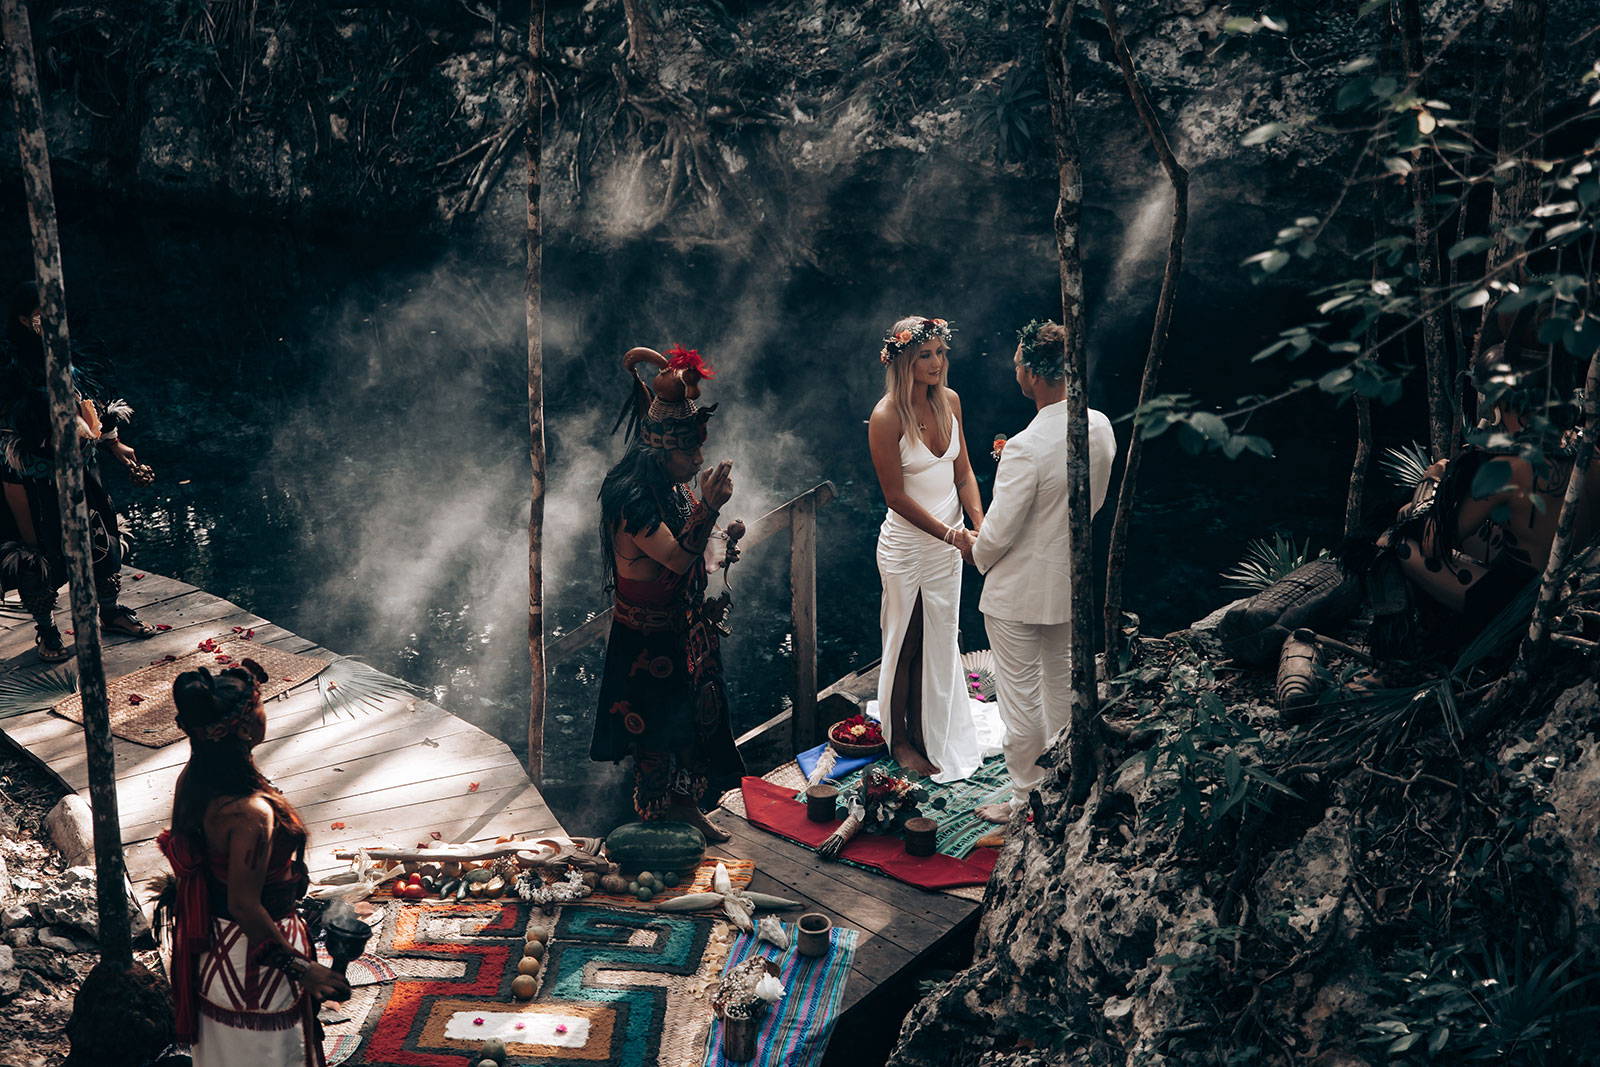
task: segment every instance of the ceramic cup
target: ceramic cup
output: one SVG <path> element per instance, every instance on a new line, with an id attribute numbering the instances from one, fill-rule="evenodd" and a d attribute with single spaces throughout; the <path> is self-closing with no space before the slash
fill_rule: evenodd
<path id="1" fill-rule="evenodd" d="M 830 935 L 833 924 L 828 917 L 819 913 L 811 912 L 800 915 L 797 924 L 797 940 L 796 949 L 802 955 L 810 957 L 820 957 L 826 955 L 830 946 Z"/>
<path id="2" fill-rule="evenodd" d="M 809 786 L 806 791 L 808 820 L 817 823 L 828 823 L 836 820 L 836 804 L 839 792 L 835 786 L 823 784 Z"/>

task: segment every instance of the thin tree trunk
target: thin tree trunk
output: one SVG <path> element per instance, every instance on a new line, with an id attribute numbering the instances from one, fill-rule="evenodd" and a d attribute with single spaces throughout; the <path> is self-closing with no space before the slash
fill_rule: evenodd
<path id="1" fill-rule="evenodd" d="M 1583 429 L 1557 521 L 1557 528 L 1541 580 L 1537 602 L 1530 622 L 1524 659 L 1531 671 L 1540 666 L 1548 649 L 1551 620 L 1560 598 L 1565 569 L 1572 550 L 1577 514 L 1585 502 L 1583 491 L 1588 469 L 1595 456 L 1595 438 L 1600 431 L 1596 421 L 1600 414 L 1600 352 L 1590 359 L 1585 382 Z"/>
<path id="2" fill-rule="evenodd" d="M 1517 158 L 1537 158 L 1540 154 L 1547 0 L 1513 0 L 1508 29 L 1510 44 L 1501 90 L 1497 161 L 1502 166 Z M 1539 172 L 1529 165 L 1513 165 L 1505 180 L 1495 182 L 1490 209 L 1489 232 L 1492 242 L 1485 265 L 1486 273 L 1493 273 L 1520 248 L 1506 233 L 1508 227 L 1527 218 L 1536 202 Z M 1484 327 L 1493 308 L 1491 303 L 1479 323 L 1472 348 L 1474 361 L 1482 350 Z"/>
<path id="3" fill-rule="evenodd" d="M 628 57 L 630 64 L 636 67 L 648 66 L 652 57 L 651 45 L 654 29 L 654 25 L 649 12 L 646 0 L 623 0 L 623 5 L 628 41 Z"/>
<path id="4" fill-rule="evenodd" d="M 1160 120 L 1140 82 L 1112 0 L 1098 0 L 1129 95 L 1174 192 L 1168 251 L 1136 406 L 1141 408 L 1155 393 L 1169 333 L 1177 283 L 1181 275 L 1188 213 L 1188 174 L 1173 153 Z M 1115 660 L 1120 653 L 1123 583 L 1128 539 L 1142 453 L 1142 437 L 1136 424 L 1128 442 L 1109 540 L 1103 632 L 1109 660 Z"/>
<path id="5" fill-rule="evenodd" d="M 1453 376 L 1446 351 L 1442 319 L 1449 309 L 1441 308 L 1423 318 L 1422 324 L 1431 457 L 1436 460 L 1454 455 L 1456 420 L 1453 411 Z M 1431 169 L 1425 162 L 1426 153 L 1420 149 L 1411 153 L 1414 166 L 1409 176 L 1414 243 L 1419 272 L 1418 281 L 1424 293 L 1438 288 L 1441 273 L 1433 207 L 1430 202 L 1433 182 Z M 1402 56 L 1408 83 L 1418 95 L 1426 95 L 1422 80 L 1424 67 L 1422 25 L 1419 0 L 1399 0 L 1399 16 Z"/>
<path id="6" fill-rule="evenodd" d="M 1346 539 L 1356 537 L 1360 530 L 1365 509 L 1366 485 L 1373 443 L 1370 398 L 1358 395 L 1354 398 L 1357 423 L 1357 439 L 1348 492 L 1343 534 Z"/>
<path id="7" fill-rule="evenodd" d="M 0 0 L 0 25 L 7 43 L 36 278 L 39 284 L 54 453 L 55 482 L 59 498 L 61 527 L 69 578 L 95 845 L 100 952 L 104 964 L 124 973 L 133 965 L 129 903 L 116 791 L 116 767 L 111 738 L 95 586 L 92 573 L 90 532 L 64 296 L 64 286 L 49 157 L 27 9 L 21 0 Z"/>
<path id="8" fill-rule="evenodd" d="M 1070 760 L 1069 799 L 1075 804 L 1084 802 L 1097 779 L 1100 745 L 1094 638 L 1095 624 L 1090 503 L 1085 328 L 1083 305 L 1083 276 L 1079 238 L 1082 192 L 1082 178 L 1076 133 L 1068 47 L 1076 0 L 1053 0 L 1044 29 L 1051 116 L 1057 150 L 1059 197 L 1053 223 L 1058 252 L 1066 369 L 1068 495 L 1072 626 L 1070 646 L 1071 712 L 1068 741 Z"/>
<path id="9" fill-rule="evenodd" d="M 547 677 L 544 643 L 542 569 L 543 527 L 546 479 L 543 396 L 542 320 L 542 91 L 541 66 L 544 47 L 545 0 L 531 0 L 524 138 L 528 168 L 526 312 L 531 480 L 529 535 L 529 605 L 528 628 L 531 675 L 531 693 L 526 765 L 530 780 L 542 785 Z"/>

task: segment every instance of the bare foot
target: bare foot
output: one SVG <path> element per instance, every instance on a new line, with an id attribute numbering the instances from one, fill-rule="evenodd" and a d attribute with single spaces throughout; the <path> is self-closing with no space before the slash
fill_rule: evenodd
<path id="1" fill-rule="evenodd" d="M 698 807 L 692 805 L 676 805 L 668 809 L 666 817 L 675 821 L 685 822 L 699 829 L 709 843 L 725 843 L 731 840 L 731 834 L 714 825 Z"/>
<path id="2" fill-rule="evenodd" d="M 934 764 L 908 743 L 900 743 L 892 746 L 891 754 L 896 763 L 904 770 L 927 777 L 939 773 L 940 768 Z"/>
<path id="3" fill-rule="evenodd" d="M 987 822 L 999 824 L 1005 824 L 1010 822 L 1013 812 L 1011 806 L 1005 803 L 994 803 L 980 806 L 974 810 L 974 814 L 980 819 Z"/>

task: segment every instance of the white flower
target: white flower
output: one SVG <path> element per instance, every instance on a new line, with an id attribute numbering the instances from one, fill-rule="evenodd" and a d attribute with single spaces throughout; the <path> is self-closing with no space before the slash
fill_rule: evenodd
<path id="1" fill-rule="evenodd" d="M 785 995 L 785 991 L 780 981 L 775 977 L 768 975 L 762 978 L 757 984 L 754 991 L 757 997 L 771 1004 L 775 1004 Z"/>

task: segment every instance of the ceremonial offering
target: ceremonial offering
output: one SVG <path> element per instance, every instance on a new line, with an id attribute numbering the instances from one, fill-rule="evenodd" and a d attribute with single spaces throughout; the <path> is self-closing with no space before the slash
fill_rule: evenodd
<path id="1" fill-rule="evenodd" d="M 842 756 L 856 758 L 871 756 L 884 750 L 886 743 L 879 723 L 862 715 L 856 715 L 835 724 L 829 731 L 829 744 Z"/>

